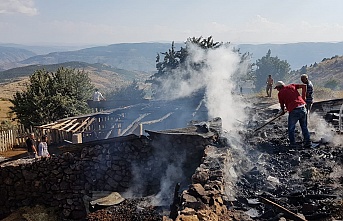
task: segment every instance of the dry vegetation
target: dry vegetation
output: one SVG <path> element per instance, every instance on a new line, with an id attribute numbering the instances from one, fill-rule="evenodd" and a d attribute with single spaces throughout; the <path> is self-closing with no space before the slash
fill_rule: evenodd
<path id="1" fill-rule="evenodd" d="M 0 122 L 8 120 L 11 120 L 12 115 L 11 117 L 10 110 L 11 103 L 8 99 L 12 99 L 14 94 L 18 91 L 22 91 L 26 88 L 26 84 L 28 81 L 28 77 L 24 78 L 22 78 L 12 82 L 6 84 L 2 84 L 0 87 Z"/>

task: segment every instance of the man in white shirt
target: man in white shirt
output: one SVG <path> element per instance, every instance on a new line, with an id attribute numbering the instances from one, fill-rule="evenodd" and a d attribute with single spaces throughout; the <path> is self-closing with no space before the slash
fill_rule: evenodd
<path id="1" fill-rule="evenodd" d="M 101 91 L 100 93 L 96 87 L 94 94 L 93 93 L 93 98 L 94 106 L 96 113 L 98 110 L 99 112 L 101 108 L 100 103 L 101 100 L 106 100 L 102 94 L 101 95 Z"/>
<path id="2" fill-rule="evenodd" d="M 96 87 L 94 94 L 93 95 L 93 101 L 96 101 L 105 100 L 105 99 L 101 93 L 101 91 L 100 93 Z"/>

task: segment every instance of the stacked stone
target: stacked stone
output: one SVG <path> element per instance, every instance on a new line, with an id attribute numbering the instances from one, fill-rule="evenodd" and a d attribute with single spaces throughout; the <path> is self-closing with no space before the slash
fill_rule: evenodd
<path id="1" fill-rule="evenodd" d="M 16 209 L 25 206 L 33 206 L 39 204 L 49 207 L 57 207 L 61 209 L 64 217 L 75 219 L 85 217 L 86 210 L 83 199 L 84 195 L 91 195 L 91 191 L 113 191 L 117 192 L 124 191 L 129 188 L 132 177 L 131 171 L 133 162 L 139 164 L 147 160 L 151 154 L 151 147 L 143 144 L 144 140 L 136 136 L 126 139 L 99 144 L 83 145 L 81 153 L 77 154 L 68 152 L 48 159 L 24 161 L 21 165 L 1 167 L 0 172 L 0 219 Z"/>
<path id="2" fill-rule="evenodd" d="M 204 155 L 202 163 L 196 170 L 196 171 L 192 177 L 193 184 L 189 186 L 188 190 L 183 191 L 180 198 L 180 207 L 178 213 L 178 215 L 175 220 L 179 221 L 220 220 L 228 220 L 227 208 L 223 201 L 223 197 L 225 194 L 225 187 L 224 172 L 223 170 L 230 159 L 229 153 L 226 149 L 222 148 L 221 149 L 214 146 L 207 146 L 204 152 Z"/>
<path id="3" fill-rule="evenodd" d="M 206 138 L 196 135 L 160 134 L 153 139 L 142 136 L 128 136 L 83 144 L 73 145 L 72 151 L 46 159 L 26 161 L 26 163 L 7 166 L 0 168 L 0 219 L 22 206 L 28 206 L 43 205 L 60 209 L 63 218 L 74 219 L 80 219 L 85 217 L 87 209 L 83 199 L 87 196 L 91 197 L 93 191 L 103 191 L 124 192 L 129 188 L 138 191 L 136 194 L 145 195 L 155 194 L 160 189 L 161 173 L 165 171 L 169 164 L 180 161 L 183 154 L 182 166 L 185 173 L 185 180 L 189 179 L 201 161 L 205 146 L 212 142 L 212 138 Z M 203 196 L 201 187 L 194 184 L 194 191 L 190 191 L 190 195 L 198 193 Z M 212 173 L 207 175 L 217 181 L 218 173 Z M 213 197 L 204 199 L 208 201 L 213 199 L 219 201 L 221 200 Z M 134 187 L 135 183 L 139 183 L 140 186 Z"/>

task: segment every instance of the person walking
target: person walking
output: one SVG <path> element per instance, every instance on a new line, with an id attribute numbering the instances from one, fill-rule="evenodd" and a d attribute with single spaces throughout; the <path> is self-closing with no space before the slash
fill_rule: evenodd
<path id="1" fill-rule="evenodd" d="M 307 112 L 308 116 L 309 116 L 313 103 L 313 86 L 312 82 L 308 79 L 308 75 L 307 74 L 303 74 L 302 73 L 301 78 L 302 83 L 306 84 L 307 88 L 306 89 L 306 97 L 305 99 Z"/>
<path id="2" fill-rule="evenodd" d="M 50 157 L 50 155 L 48 149 L 47 141 L 47 137 L 48 136 L 44 135 L 43 134 L 42 139 L 38 146 L 38 156 L 43 157 L 41 158 L 46 158 Z"/>
<path id="3" fill-rule="evenodd" d="M 29 137 L 26 140 L 27 149 L 28 153 L 28 157 L 30 158 L 34 158 L 37 154 L 36 144 L 35 137 L 34 133 L 30 133 Z"/>
<path id="4" fill-rule="evenodd" d="M 297 147 L 296 143 L 295 134 L 295 130 L 296 124 L 298 120 L 302 131 L 304 147 L 306 148 L 311 147 L 312 144 L 310 138 L 310 134 L 307 127 L 307 112 L 305 107 L 306 103 L 305 101 L 306 91 L 306 85 L 302 84 L 293 84 L 285 85 L 283 81 L 278 81 L 275 85 L 274 89 L 278 89 L 278 97 L 281 109 L 280 110 L 281 115 L 285 114 L 286 110 L 289 112 L 288 121 L 288 133 L 290 145 L 291 149 Z M 297 89 L 302 88 L 302 95 L 301 97 Z"/>
<path id="5" fill-rule="evenodd" d="M 266 81 L 267 87 L 266 85 L 266 89 L 267 97 L 271 97 L 273 84 L 274 82 L 273 77 L 272 79 L 271 75 L 268 75 L 268 77 Z"/>

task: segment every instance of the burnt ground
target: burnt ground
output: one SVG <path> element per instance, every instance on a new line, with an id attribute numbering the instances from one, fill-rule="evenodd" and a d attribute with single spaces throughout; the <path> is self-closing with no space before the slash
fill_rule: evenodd
<path id="1" fill-rule="evenodd" d="M 312 113 L 309 127 L 313 144 L 312 148 L 304 148 L 301 144 L 302 137 L 300 127 L 296 127 L 296 135 L 299 146 L 291 150 L 288 145 L 287 124 L 287 114 L 281 117 L 255 132 L 254 130 L 274 117 L 277 113 L 278 105 L 271 107 L 277 101 L 266 98 L 262 98 L 255 102 L 250 109 L 251 115 L 248 122 L 241 122 L 247 129 L 241 131 L 242 139 L 236 147 L 230 147 L 236 161 L 233 165 L 234 173 L 231 178 L 235 181 L 231 191 L 232 195 L 226 199 L 226 205 L 231 215 L 222 220 L 283 220 L 328 220 L 343 220 L 343 145 L 343 136 L 336 133 L 333 128 L 326 124 L 322 117 Z M 146 199 L 127 199 L 120 204 L 102 209 L 89 213 L 87 220 L 91 221 L 100 220 L 162 220 L 162 215 L 168 216 L 167 208 L 153 207 L 146 204 Z M 242 212 L 248 216 L 240 215 Z"/>
<path id="2" fill-rule="evenodd" d="M 232 149 L 233 157 L 238 160 L 233 165 L 235 175 L 231 178 L 235 180 L 232 192 L 233 194 L 227 198 L 226 202 L 230 215 L 226 220 L 282 220 L 331 220 L 343 220 L 343 150 L 342 143 L 343 135 L 338 135 L 331 126 L 326 124 L 319 115 L 312 113 L 309 128 L 313 144 L 311 148 L 304 148 L 301 143 L 302 137 L 299 125 L 296 129 L 296 135 L 299 146 L 294 149 L 289 148 L 287 129 L 287 114 L 281 117 L 255 132 L 253 131 L 274 117 L 278 110 L 278 105 L 270 106 L 276 102 L 266 98 L 255 103 L 251 109 L 250 121 L 245 123 L 247 130 L 241 131 L 242 139 L 240 146 Z M 97 211 L 89 214 L 88 220 L 118 220 L 141 220 L 162 220 L 161 211 L 148 207 L 144 208 L 137 206 L 137 200 L 126 200 L 124 204 Z M 243 212 L 249 216 L 237 215 Z"/>
<path id="3" fill-rule="evenodd" d="M 342 199 L 343 193 L 343 136 L 336 133 L 334 128 L 324 122 L 320 116 L 315 113 L 310 116 L 309 127 L 313 143 L 311 148 L 304 148 L 301 143 L 302 137 L 299 124 L 296 129 L 296 136 L 298 147 L 294 149 L 289 148 L 287 128 L 287 114 L 267 125 L 254 133 L 253 129 L 244 134 L 245 152 L 249 157 L 241 162 L 235 165 L 237 171 L 243 170 L 237 180 L 235 188 L 236 198 L 231 208 L 242 210 L 256 220 L 277 220 L 282 216 L 295 220 L 299 219 L 314 220 L 343 220 L 343 203 Z M 273 108 L 269 108 L 270 102 L 265 103 L 256 103 L 253 110 L 253 115 L 250 122 L 252 129 L 264 122 L 272 118 L 277 114 L 278 104 Z"/>

